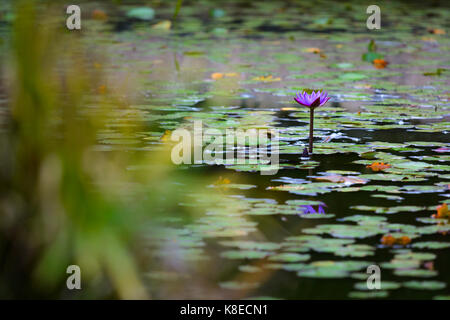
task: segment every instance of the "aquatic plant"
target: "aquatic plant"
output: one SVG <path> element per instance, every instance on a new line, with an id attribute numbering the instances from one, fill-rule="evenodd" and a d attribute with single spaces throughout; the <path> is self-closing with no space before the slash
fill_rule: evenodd
<path id="1" fill-rule="evenodd" d="M 372 171 L 376 172 L 381 171 L 383 170 L 391 167 L 391 165 L 386 163 L 380 162 L 375 162 L 370 165 L 367 165 L 366 168 L 370 168 Z"/>
<path id="2" fill-rule="evenodd" d="M 14 89 L 8 95 L 7 111 L 8 121 L 0 136 L 0 168 L 12 168 L 0 171 L 0 217 L 11 217 L 7 219 L 0 218 L 0 281 L 5 289 L 0 294 L 3 298 L 54 298 L 67 297 L 67 266 L 78 266 L 82 276 L 82 292 L 73 291 L 77 297 L 139 299 L 152 297 L 140 276 L 145 268 L 157 263 L 156 258 L 146 262 L 141 238 L 147 227 L 153 226 L 161 211 L 165 213 L 172 211 L 172 204 L 186 201 L 185 196 L 173 189 L 173 180 L 193 187 L 195 180 L 173 171 L 168 146 L 152 153 L 139 153 L 123 152 L 125 144 L 118 142 L 105 153 L 98 149 L 113 144 L 105 141 L 112 136 L 129 141 L 144 130 L 152 130 L 152 126 L 140 127 L 142 113 L 122 105 L 132 105 L 131 100 L 123 98 L 119 101 L 113 92 L 129 97 L 126 88 L 114 81 L 98 62 L 103 53 L 99 50 L 95 54 L 69 33 L 64 33 L 52 19 L 44 18 L 39 28 L 35 27 L 46 9 L 32 1 L 18 1 L 15 20 L 10 33 L 12 43 L 7 52 L 12 62 L 8 75 L 1 73 L 0 88 L 4 76 Z M 91 104 L 95 104 L 95 112 L 88 112 Z M 179 215 L 189 216 L 190 208 Z M 150 168 L 139 171 L 144 165 Z"/>
<path id="3" fill-rule="evenodd" d="M 407 236 L 405 236 L 395 237 L 389 234 L 387 235 L 386 235 L 381 238 L 381 242 L 382 244 L 387 246 L 391 246 L 395 244 L 402 245 L 409 245 L 407 244 L 411 243 L 411 238 Z"/>
<path id="4" fill-rule="evenodd" d="M 436 208 L 437 213 L 431 216 L 434 218 L 442 219 L 445 218 L 450 218 L 450 210 L 449 212 L 448 207 L 447 203 L 444 203 L 440 205 Z"/>
<path id="5" fill-rule="evenodd" d="M 313 91 L 309 94 L 306 90 L 301 93 L 297 93 L 296 97 L 293 99 L 298 103 L 309 108 L 310 110 L 310 122 L 309 145 L 309 154 L 312 154 L 313 150 L 313 129 L 314 113 L 314 109 L 325 104 L 330 98 L 327 93 L 327 91 Z"/>

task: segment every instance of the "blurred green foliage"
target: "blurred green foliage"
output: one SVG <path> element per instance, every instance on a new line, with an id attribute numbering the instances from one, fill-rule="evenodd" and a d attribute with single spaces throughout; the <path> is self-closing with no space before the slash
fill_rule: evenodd
<path id="1" fill-rule="evenodd" d="M 69 297 L 92 298 L 150 298 L 140 277 L 142 251 L 138 240 L 142 227 L 161 212 L 175 214 L 175 204 L 182 197 L 173 188 L 173 167 L 167 150 L 154 154 L 113 151 L 107 152 L 95 151 L 97 134 L 114 119 L 120 123 L 119 129 L 124 137 L 135 135 L 141 129 L 140 115 L 128 112 L 115 96 L 104 92 L 105 77 L 91 52 L 87 50 L 77 35 L 61 28 L 65 16 L 57 13 L 53 7 L 37 5 L 35 1 L 18 1 L 15 8 L 16 17 L 11 34 L 11 45 L 6 57 L 10 63 L 4 76 L 9 83 L 9 119 L 6 131 L 2 132 L 0 158 L 1 171 L 0 178 L 1 191 L 0 204 L 0 296 L 6 298 L 60 298 Z M 73 263 L 81 268 L 83 291 L 69 294 L 66 287 L 66 268 Z M 153 169 L 138 173 L 125 169 L 131 166 L 146 165 Z M 194 187 L 194 182 L 185 176 L 176 178 L 176 181 L 187 181 Z"/>

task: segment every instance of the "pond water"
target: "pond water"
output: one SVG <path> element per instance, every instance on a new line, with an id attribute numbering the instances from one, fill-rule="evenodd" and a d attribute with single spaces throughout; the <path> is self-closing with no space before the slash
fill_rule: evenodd
<path id="1" fill-rule="evenodd" d="M 365 26 L 365 8 L 360 5 L 322 5 L 320 12 L 312 5 L 292 6 L 282 3 L 229 4 L 223 9 L 205 1 L 205 9 L 198 4 L 184 6 L 173 32 L 149 28 L 147 23 L 117 18 L 113 31 L 102 31 L 97 34 L 99 44 L 108 47 L 109 59 L 117 74 L 136 72 L 136 93 L 141 96 L 141 104 L 134 107 L 148 112 L 146 121 L 151 124 L 156 136 L 181 126 L 189 128 L 195 120 L 201 120 L 206 128 L 275 128 L 280 134 L 280 169 L 276 175 L 261 175 L 257 166 L 198 164 L 181 168 L 198 175 L 213 177 L 209 186 L 192 194 L 184 187 L 179 190 L 191 196 L 192 202 L 178 205 L 196 207 L 200 214 L 188 222 L 178 216 L 168 220 L 145 236 L 153 256 L 163 258 L 161 264 L 148 270 L 149 291 L 163 283 L 167 290 L 151 292 L 157 297 L 196 298 L 237 298 L 260 297 L 299 299 L 344 298 L 430 298 L 448 295 L 450 231 L 449 221 L 430 218 L 440 203 L 449 202 L 449 133 L 448 74 L 430 74 L 448 66 L 448 36 L 431 34 L 427 31 L 445 26 L 449 11 L 429 7 L 394 5 L 382 9 L 382 30 L 370 31 Z M 316 110 L 314 155 L 309 160 L 300 158 L 308 138 L 308 110 L 293 103 L 293 95 L 304 88 L 325 88 L 333 98 L 327 105 Z M 379 70 L 360 57 L 369 50 L 369 40 L 375 40 L 376 50 L 390 64 Z M 382 290 L 366 290 L 367 267 L 373 264 L 381 266 Z M 388 234 L 397 237 L 406 236 L 412 241 L 404 245 L 383 245 L 379 239 Z M 349 182 L 319 181 L 311 177 L 335 175 L 357 177 Z M 320 203 L 326 214 L 301 214 L 304 205 L 312 205 L 316 211 Z M 377 173 L 366 167 L 374 162 L 390 163 L 391 167 Z M 154 140 L 138 148 L 157 149 L 162 142 Z M 160 19 L 168 18 L 172 8 L 160 8 Z M 334 134 L 335 140 L 320 142 Z"/>
<path id="2" fill-rule="evenodd" d="M 109 131 L 101 133 L 98 138 L 100 152 L 126 148 L 126 152 L 158 152 L 171 142 L 163 138 L 177 128 L 192 128 L 194 121 L 202 121 L 204 128 L 227 129 L 266 128 L 276 130 L 280 140 L 280 167 L 276 175 L 261 175 L 261 165 L 217 164 L 205 163 L 175 166 L 175 170 L 203 180 L 201 188 L 192 188 L 181 181 L 173 180 L 187 201 L 173 204 L 181 213 L 188 207 L 196 213 L 188 218 L 181 215 L 167 216 L 144 228 L 143 240 L 148 250 L 148 270 L 142 275 L 153 298 L 243 298 L 310 299 L 383 298 L 392 299 L 425 298 L 448 298 L 450 278 L 450 220 L 432 218 L 438 205 L 449 203 L 450 173 L 449 39 L 447 33 L 450 10 L 444 6 L 425 6 L 420 2 L 395 2 L 381 7 L 381 30 L 367 30 L 366 6 L 353 2 L 345 4 L 327 2 L 313 3 L 228 1 L 224 7 L 210 0 L 183 3 L 175 22 L 168 29 L 174 8 L 158 2 L 152 3 L 156 16 L 149 21 L 126 16 L 132 5 L 85 4 L 86 11 L 101 10 L 108 18 L 83 20 L 85 43 L 98 49 L 106 59 L 99 62 L 112 80 L 108 86 L 125 85 L 131 88 L 134 103 L 126 107 L 126 116 L 133 117 L 138 114 L 145 129 L 132 139 L 123 137 L 115 130 L 117 122 L 112 119 Z M 309 137 L 309 110 L 292 101 L 295 93 L 306 88 L 325 89 L 332 99 L 315 112 L 314 153 L 309 160 L 301 157 Z M 370 264 L 381 267 L 381 290 L 368 290 L 366 284 Z M 368 53 L 389 63 L 379 68 L 363 57 Z M 375 162 L 388 163 L 389 167 L 378 172 L 366 167 Z M 380 240 L 387 235 L 406 240 L 390 245 Z M 305 214 L 302 210 L 309 205 L 317 212 L 321 207 L 325 213 Z M 128 167 L 135 171 L 149 169 L 142 167 Z"/>

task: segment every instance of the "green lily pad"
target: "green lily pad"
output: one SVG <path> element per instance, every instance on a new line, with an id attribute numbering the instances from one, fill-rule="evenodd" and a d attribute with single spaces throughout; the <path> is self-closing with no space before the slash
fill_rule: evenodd
<path id="1" fill-rule="evenodd" d="M 242 282 L 234 281 L 229 281 L 227 282 L 220 282 L 219 285 L 222 288 L 232 290 L 239 290 L 254 289 L 259 287 L 259 283 Z"/>
<path id="2" fill-rule="evenodd" d="M 378 291 L 353 291 L 348 294 L 349 298 L 356 299 L 369 299 L 384 298 L 388 297 L 389 293 L 386 291 L 380 291 L 376 290 Z"/>
<path id="3" fill-rule="evenodd" d="M 263 269 L 260 268 L 255 266 L 249 265 L 241 265 L 240 267 L 239 265 L 239 270 L 242 272 L 254 273 L 259 272 Z"/>
<path id="4" fill-rule="evenodd" d="M 221 254 L 221 257 L 229 259 L 262 259 L 269 255 L 271 253 L 269 252 L 260 251 L 244 250 L 240 250 L 242 251 L 236 250 L 229 250 L 231 251 L 226 251 Z"/>
<path id="5" fill-rule="evenodd" d="M 417 242 L 413 244 L 412 245 L 413 248 L 426 249 L 441 249 L 448 248 L 450 247 L 450 243 L 446 242 L 428 241 L 424 242 Z"/>
<path id="6" fill-rule="evenodd" d="M 276 250 L 282 247 L 281 246 L 281 245 L 276 243 L 268 242 L 245 241 L 244 241 L 224 241 L 220 242 L 220 244 L 225 246 L 232 247 L 236 247 L 243 250 Z"/>
<path id="7" fill-rule="evenodd" d="M 348 72 L 350 73 L 344 73 L 340 75 L 339 74 L 339 78 L 342 80 L 351 81 L 356 81 L 364 79 L 368 78 L 367 77 L 367 76 L 361 73 L 354 73 Z"/>
<path id="8" fill-rule="evenodd" d="M 389 281 L 382 281 L 380 282 L 381 288 L 380 290 L 393 290 L 397 289 L 401 287 L 401 284 L 397 282 Z M 365 281 L 363 282 L 359 282 L 355 283 L 354 287 L 355 289 L 364 291 L 366 290 L 370 290 L 367 285 L 367 282 Z M 368 275 L 365 276 L 368 277 Z"/>
<path id="9" fill-rule="evenodd" d="M 429 277 L 433 277 L 437 275 L 438 274 L 437 272 L 433 270 L 415 269 L 411 269 L 409 270 L 396 270 L 394 271 L 394 275 L 399 276 L 416 277 L 420 277 L 420 278 L 424 277 L 425 278 Z"/>
<path id="10" fill-rule="evenodd" d="M 434 260 L 436 257 L 436 255 L 432 253 L 422 252 L 410 252 L 406 253 L 398 254 L 395 256 L 395 259 L 411 259 L 425 261 L 430 260 Z"/>
<path id="11" fill-rule="evenodd" d="M 406 260 L 396 259 L 389 262 L 383 263 L 380 265 L 382 268 L 389 269 L 412 269 L 416 268 L 420 266 L 420 261 L 416 260 Z"/>
<path id="12" fill-rule="evenodd" d="M 446 285 L 444 282 L 434 281 L 409 281 L 403 283 L 403 286 L 410 289 L 425 290 L 438 290 L 442 289 L 446 287 Z"/>
<path id="13" fill-rule="evenodd" d="M 155 10 L 149 7 L 137 7 L 129 10 L 128 11 L 126 14 L 128 17 L 143 20 L 151 20 L 154 18 L 155 14 Z"/>
<path id="14" fill-rule="evenodd" d="M 286 253 L 282 253 L 280 254 L 274 255 L 268 258 L 270 259 L 268 260 L 275 261 L 290 262 L 294 262 L 305 261 L 310 259 L 310 255 L 306 254 Z"/>

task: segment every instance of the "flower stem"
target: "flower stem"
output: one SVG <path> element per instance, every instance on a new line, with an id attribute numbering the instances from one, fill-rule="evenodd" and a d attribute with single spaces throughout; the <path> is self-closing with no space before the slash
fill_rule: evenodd
<path id="1" fill-rule="evenodd" d="M 314 127 L 314 109 L 312 108 L 310 108 L 310 123 L 309 130 L 310 128 L 309 137 L 309 153 L 312 154 L 313 152 L 313 133 Z"/>

